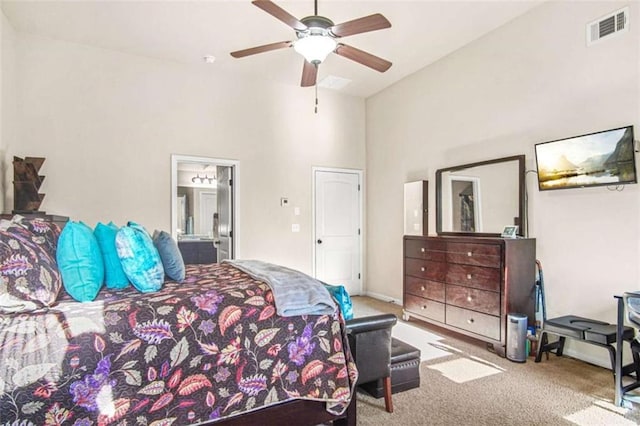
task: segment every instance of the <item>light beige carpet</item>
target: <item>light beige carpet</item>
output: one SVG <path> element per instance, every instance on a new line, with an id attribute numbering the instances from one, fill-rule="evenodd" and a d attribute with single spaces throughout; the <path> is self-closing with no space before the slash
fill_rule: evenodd
<path id="1" fill-rule="evenodd" d="M 358 425 L 603 425 L 634 425 L 640 423 L 640 404 L 630 410 L 613 406 L 614 391 L 613 376 L 609 370 L 567 357 L 550 356 L 548 361 L 543 357 L 542 362 L 535 364 L 532 356 L 526 363 L 515 363 L 487 351 L 485 343 L 434 328 L 415 320 L 406 323 L 401 320 L 402 309 L 397 305 L 365 297 L 353 297 L 355 317 L 387 312 L 396 314 L 399 320 L 393 335 L 423 350 L 423 361 L 420 366 L 421 382 L 420 388 L 393 395 L 394 413 L 384 411 L 384 400 L 371 397 L 362 392 L 358 392 Z M 425 347 L 429 355 L 424 356 Z"/>

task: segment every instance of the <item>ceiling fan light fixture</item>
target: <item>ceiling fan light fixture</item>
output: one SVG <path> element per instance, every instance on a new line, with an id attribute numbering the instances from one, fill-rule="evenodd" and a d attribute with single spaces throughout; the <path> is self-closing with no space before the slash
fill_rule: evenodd
<path id="1" fill-rule="evenodd" d="M 337 45 L 335 39 L 327 35 L 317 35 L 311 34 L 300 38 L 294 43 L 294 47 L 295 51 L 302 55 L 309 63 L 315 64 L 319 64 L 323 62 L 329 54 L 335 50 Z"/>

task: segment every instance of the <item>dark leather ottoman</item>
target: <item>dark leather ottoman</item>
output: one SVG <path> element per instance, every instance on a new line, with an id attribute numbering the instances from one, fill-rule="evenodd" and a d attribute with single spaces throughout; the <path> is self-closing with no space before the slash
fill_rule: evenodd
<path id="1" fill-rule="evenodd" d="M 391 370 L 392 394 L 419 387 L 420 385 L 420 358 L 421 354 L 420 350 L 406 343 L 392 337 Z M 375 398 L 380 398 L 384 396 L 382 380 L 378 380 L 373 382 L 363 384 L 359 387 L 364 390 Z"/>

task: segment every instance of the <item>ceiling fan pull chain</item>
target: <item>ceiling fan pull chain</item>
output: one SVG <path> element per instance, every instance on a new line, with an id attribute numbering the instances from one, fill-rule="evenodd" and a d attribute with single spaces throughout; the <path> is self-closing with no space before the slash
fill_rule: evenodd
<path id="1" fill-rule="evenodd" d="M 316 82 L 315 87 L 315 108 L 314 113 L 317 114 L 318 110 L 318 87 Z"/>

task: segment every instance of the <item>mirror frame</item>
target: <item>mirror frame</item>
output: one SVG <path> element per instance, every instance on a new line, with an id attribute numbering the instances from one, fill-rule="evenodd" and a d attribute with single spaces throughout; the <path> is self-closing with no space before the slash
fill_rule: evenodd
<path id="1" fill-rule="evenodd" d="M 465 232 L 443 231 L 442 228 L 442 175 L 443 172 L 450 172 L 475 167 L 505 162 L 514 161 L 518 161 L 518 223 L 518 236 L 525 236 L 524 224 L 526 219 L 525 194 L 525 155 L 516 155 L 513 156 L 455 166 L 436 170 L 436 231 L 438 235 L 461 236 L 490 237 L 501 237 L 501 232 L 494 233 L 482 232 Z"/>

